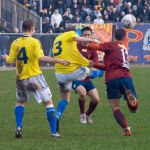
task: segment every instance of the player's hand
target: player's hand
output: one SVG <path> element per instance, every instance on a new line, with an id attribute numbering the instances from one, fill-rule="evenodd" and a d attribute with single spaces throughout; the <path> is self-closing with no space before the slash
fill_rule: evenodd
<path id="1" fill-rule="evenodd" d="M 94 65 L 94 63 L 91 59 L 90 62 L 89 67 L 93 67 Z"/>
<path id="2" fill-rule="evenodd" d="M 100 44 L 100 41 L 96 39 L 94 39 L 93 42 Z"/>
<path id="3" fill-rule="evenodd" d="M 69 66 L 70 64 L 70 62 L 66 60 L 60 59 L 59 62 L 59 64 L 61 64 L 65 66 Z"/>
<path id="4" fill-rule="evenodd" d="M 6 61 L 6 58 L 9 56 L 7 55 L 3 55 L 1 56 L 3 61 Z"/>

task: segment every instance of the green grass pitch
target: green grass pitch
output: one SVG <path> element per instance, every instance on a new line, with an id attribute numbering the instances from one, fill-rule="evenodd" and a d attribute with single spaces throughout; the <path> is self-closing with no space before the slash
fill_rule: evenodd
<path id="1" fill-rule="evenodd" d="M 129 113 L 127 106 L 124 100 L 121 101 L 121 107 L 126 116 L 127 119 L 132 130 L 133 135 L 130 137 L 123 137 L 121 128 L 117 124 L 114 119 L 107 101 L 105 89 L 104 78 L 94 79 L 94 82 L 100 94 L 101 101 L 96 110 L 93 114 L 93 118 L 94 124 L 89 124 L 83 125 L 79 123 L 79 110 L 77 100 L 77 96 L 72 90 L 72 96 L 71 101 L 61 120 L 61 132 L 62 138 L 57 140 L 58 139 L 52 139 L 50 135 L 48 121 L 47 123 L 46 116 L 44 106 L 41 104 L 37 104 L 32 97 L 26 107 L 23 122 L 23 139 L 14 139 L 15 127 L 14 107 L 15 105 L 15 71 L 4 71 L 0 72 L 0 150 L 45 150 L 43 149 L 52 150 L 150 150 L 150 68 L 146 67 L 147 68 L 138 67 L 140 68 L 132 68 L 134 83 L 140 103 L 138 112 L 134 114 Z M 46 79 L 51 89 L 53 96 L 55 107 L 57 104 L 59 99 L 59 95 L 53 70 L 44 70 L 43 72 Z"/>

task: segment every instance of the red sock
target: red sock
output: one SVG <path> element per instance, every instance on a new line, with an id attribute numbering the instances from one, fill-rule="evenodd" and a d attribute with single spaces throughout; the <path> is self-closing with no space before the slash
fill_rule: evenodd
<path id="1" fill-rule="evenodd" d="M 86 113 L 87 116 L 91 116 L 90 115 L 95 109 L 98 104 L 99 103 L 94 103 L 91 101 L 89 105 L 89 107 Z"/>
<path id="2" fill-rule="evenodd" d="M 124 115 L 120 110 L 121 109 L 116 109 L 118 110 L 114 110 L 113 113 L 115 119 L 120 126 L 124 129 L 128 127 L 126 119 Z"/>
<path id="3" fill-rule="evenodd" d="M 85 100 L 79 98 L 78 101 L 80 110 L 80 114 L 86 113 L 85 112 Z"/>

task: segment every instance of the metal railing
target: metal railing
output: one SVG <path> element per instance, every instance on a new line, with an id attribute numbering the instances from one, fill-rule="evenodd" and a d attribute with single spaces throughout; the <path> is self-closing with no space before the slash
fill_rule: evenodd
<path id="1" fill-rule="evenodd" d="M 12 25 L 12 28 L 16 27 L 20 29 L 20 33 L 22 30 L 22 24 L 23 20 L 28 19 L 33 19 L 35 23 L 36 27 L 36 32 L 38 33 L 42 33 L 42 18 L 38 15 L 32 10 L 28 10 L 28 9 L 17 2 L 15 1 L 17 0 L 0 0 L 0 18 L 1 18 L 5 19 L 7 23 Z"/>

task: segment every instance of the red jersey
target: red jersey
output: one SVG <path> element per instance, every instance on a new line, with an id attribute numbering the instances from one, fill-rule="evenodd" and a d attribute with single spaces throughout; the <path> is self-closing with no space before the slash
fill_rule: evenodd
<path id="1" fill-rule="evenodd" d="M 105 81 L 108 82 L 109 80 L 124 77 L 131 77 L 131 74 L 129 69 L 128 52 L 127 48 L 122 44 L 117 41 L 113 42 L 108 42 L 102 43 L 99 45 L 100 49 L 99 50 L 103 51 L 105 54 L 104 58 L 105 70 Z"/>
<path id="2" fill-rule="evenodd" d="M 92 51 L 89 47 L 88 49 L 87 46 L 84 46 L 80 43 L 78 43 L 77 46 L 78 49 L 81 54 L 86 58 L 93 61 L 93 62 L 98 63 L 99 63 L 98 56 L 97 52 L 96 51 Z"/>
<path id="3" fill-rule="evenodd" d="M 83 56 L 89 60 L 91 60 L 97 64 L 98 64 L 98 67 L 96 68 L 102 68 L 103 70 L 104 66 L 103 64 L 99 64 L 98 55 L 96 51 L 91 50 L 91 48 L 87 48 L 87 46 L 83 46 L 80 42 L 79 44 L 78 42 L 77 47 L 79 51 Z M 82 81 L 86 81 L 90 80 L 90 77 L 88 77 L 84 80 Z"/>

